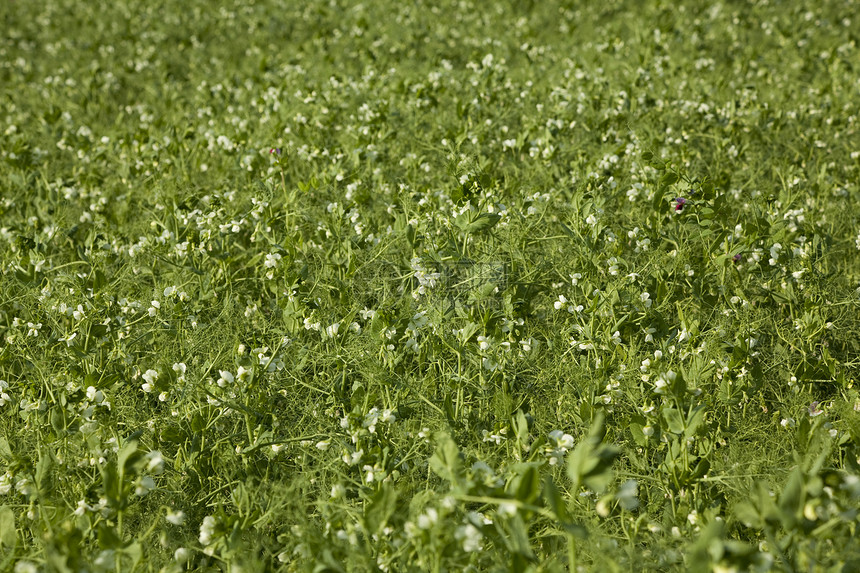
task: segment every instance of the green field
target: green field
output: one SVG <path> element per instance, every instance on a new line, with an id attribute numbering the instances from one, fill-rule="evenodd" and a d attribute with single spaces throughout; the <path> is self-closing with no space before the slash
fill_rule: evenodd
<path id="1" fill-rule="evenodd" d="M 860 7 L 858 1 L 462 0 L 203 1 L 4 0 L 0 10 L 0 572 L 541 572 L 858 572 L 860 561 Z"/>

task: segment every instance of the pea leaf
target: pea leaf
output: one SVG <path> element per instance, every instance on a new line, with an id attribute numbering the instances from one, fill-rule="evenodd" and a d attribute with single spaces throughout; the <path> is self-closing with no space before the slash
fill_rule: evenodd
<path id="1" fill-rule="evenodd" d="M 608 486 L 612 479 L 611 465 L 620 452 L 616 446 L 603 444 L 602 439 L 604 432 L 604 416 L 602 412 L 597 412 L 588 437 L 577 445 L 568 460 L 567 472 L 574 484 L 575 489 L 582 485 L 600 493 Z"/>
<path id="2" fill-rule="evenodd" d="M 15 517 L 12 509 L 6 506 L 2 506 L 0 509 L 0 548 L 4 548 L 13 549 L 17 543 L 17 537 L 15 521 Z"/>
<path id="3" fill-rule="evenodd" d="M 662 414 L 667 424 L 668 429 L 673 433 L 680 434 L 684 432 L 684 422 L 679 411 L 674 408 L 663 408 Z"/>
<path id="4" fill-rule="evenodd" d="M 369 533 L 378 533 L 386 524 L 395 511 L 398 494 L 395 488 L 388 484 L 383 484 L 371 499 L 366 507 L 364 515 L 365 525 Z"/>
<path id="5" fill-rule="evenodd" d="M 436 451 L 429 461 L 430 467 L 437 475 L 455 484 L 458 482 L 462 471 L 462 463 L 459 450 L 456 444 L 450 436 L 443 432 L 439 432 L 436 437 L 437 443 L 437 447 Z"/>
<path id="6" fill-rule="evenodd" d="M 455 219 L 454 222 L 463 232 L 472 234 L 491 229 L 494 226 L 501 220 L 501 215 L 493 213 L 483 213 L 471 221 L 465 214 Z"/>

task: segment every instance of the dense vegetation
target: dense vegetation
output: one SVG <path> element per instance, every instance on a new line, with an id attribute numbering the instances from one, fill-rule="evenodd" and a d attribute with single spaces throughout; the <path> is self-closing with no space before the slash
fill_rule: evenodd
<path id="1" fill-rule="evenodd" d="M 860 25 L 854 0 L 792 1 L 394 1 L 96 2 L 7 0 L 0 13 L 0 571 L 38 571 L 860 571 L 860 397 L 858 393 L 860 201 Z"/>

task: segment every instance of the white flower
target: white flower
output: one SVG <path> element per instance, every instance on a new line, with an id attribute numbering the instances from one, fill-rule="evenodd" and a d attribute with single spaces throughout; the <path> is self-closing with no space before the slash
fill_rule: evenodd
<path id="1" fill-rule="evenodd" d="M 76 508 L 73 513 L 77 516 L 83 516 L 88 511 L 92 511 L 93 508 L 88 505 L 85 500 L 79 500 Z"/>
<path id="2" fill-rule="evenodd" d="M 59 338 L 59 341 L 64 342 L 66 343 L 67 347 L 71 347 L 74 343 L 73 341 L 77 336 L 77 332 L 73 332 L 73 333 L 65 337 L 63 337 Z"/>
<path id="3" fill-rule="evenodd" d="M 332 324 L 325 329 L 326 336 L 329 338 L 334 338 L 338 333 L 340 327 L 340 323 L 338 322 Z"/>
<path id="4" fill-rule="evenodd" d="M 511 517 L 517 514 L 517 506 L 514 502 L 506 501 L 499 504 L 498 511 L 499 514 L 507 517 Z"/>
<path id="5" fill-rule="evenodd" d="M 42 323 L 37 323 L 27 322 L 28 330 L 27 336 L 37 337 L 41 328 L 42 328 Z"/>
<path id="6" fill-rule="evenodd" d="M 177 287 L 173 286 L 169 286 L 164 289 L 163 294 L 164 297 L 170 297 L 176 292 L 177 288 Z"/>
<path id="7" fill-rule="evenodd" d="M 270 253 L 266 255 L 266 259 L 263 265 L 267 268 L 276 268 L 279 262 L 282 258 L 280 254 L 276 253 Z"/>
<path id="8" fill-rule="evenodd" d="M 191 557 L 191 551 L 184 547 L 180 547 L 175 550 L 174 557 L 175 561 L 179 564 L 183 564 L 187 562 Z"/>
<path id="9" fill-rule="evenodd" d="M 476 552 L 481 550 L 482 546 L 481 542 L 482 538 L 482 535 L 479 529 L 470 523 L 459 527 L 455 532 L 455 538 L 461 542 L 465 552 Z"/>
<path id="10" fill-rule="evenodd" d="M 154 385 L 157 380 L 159 376 L 158 372 L 152 369 L 148 369 L 141 377 L 146 381 L 141 387 L 145 393 L 149 393 L 154 389 Z"/>
<path id="11" fill-rule="evenodd" d="M 419 529 L 427 530 L 431 528 L 438 520 L 438 513 L 436 509 L 431 507 L 426 509 L 425 512 L 420 515 L 419 516 L 416 523 Z"/>
<path id="12" fill-rule="evenodd" d="M 555 442 L 556 447 L 566 452 L 574 446 L 574 438 L 569 434 L 564 433 L 560 430 L 554 430 L 548 434 L 548 436 L 552 442 Z"/>
<path id="13" fill-rule="evenodd" d="M 373 466 L 367 465 L 363 465 L 362 471 L 366 471 L 366 483 L 372 483 L 375 479 L 375 475 L 379 470 Z"/>
<path id="14" fill-rule="evenodd" d="M 100 403 L 104 400 L 104 396 L 102 392 L 94 387 L 90 385 L 86 390 L 86 395 L 88 400 L 92 402 Z"/>
<path id="15" fill-rule="evenodd" d="M 649 292 L 645 292 L 640 295 L 640 299 L 644 304 L 646 308 L 648 308 L 652 305 L 652 301 L 650 297 L 651 296 Z"/>
<path id="16" fill-rule="evenodd" d="M 209 545 L 213 540 L 215 534 L 216 524 L 216 519 L 212 516 L 206 516 L 203 521 L 200 527 L 199 542 L 203 545 Z"/>
<path id="17" fill-rule="evenodd" d="M 219 370 L 220 377 L 217 382 L 218 386 L 223 388 L 228 384 L 233 384 L 235 380 L 233 374 L 228 371 Z"/>
<path id="18" fill-rule="evenodd" d="M 176 511 L 168 508 L 166 518 L 169 523 L 180 526 L 184 524 L 186 516 L 184 512 L 180 510 Z"/>
<path id="19" fill-rule="evenodd" d="M 351 453 L 347 453 L 342 456 L 343 461 L 347 464 L 351 466 L 356 465 L 360 461 L 362 456 L 363 456 L 364 452 L 363 450 L 359 450 Z"/>
<path id="20" fill-rule="evenodd" d="M 38 573 L 39 570 L 37 565 L 32 562 L 22 560 L 15 564 L 14 573 Z"/>
<path id="21" fill-rule="evenodd" d="M 135 495 L 142 497 L 147 495 L 151 490 L 155 488 L 155 483 L 152 477 L 148 476 L 142 476 L 138 481 L 135 491 Z"/>
<path id="22" fill-rule="evenodd" d="M 148 461 L 146 470 L 151 473 L 155 475 L 159 475 L 163 473 L 164 465 L 164 460 L 160 451 L 154 450 L 147 454 Z"/>
<path id="23" fill-rule="evenodd" d="M 623 509 L 630 511 L 637 508 L 639 504 L 638 495 L 638 484 L 635 479 L 628 480 L 620 487 L 616 497 Z"/>
<path id="24" fill-rule="evenodd" d="M 0 495 L 5 495 L 11 491 L 12 491 L 12 473 L 7 472 L 0 476 Z"/>

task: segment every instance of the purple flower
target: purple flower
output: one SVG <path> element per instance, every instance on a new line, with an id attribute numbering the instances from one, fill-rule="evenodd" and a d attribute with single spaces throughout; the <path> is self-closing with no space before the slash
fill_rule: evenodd
<path id="1" fill-rule="evenodd" d="M 279 155 L 281 155 L 282 151 L 281 148 L 273 148 L 271 149 L 270 150 L 270 154 Z"/>
<path id="2" fill-rule="evenodd" d="M 733 255 L 733 261 L 737 263 L 738 261 L 739 263 L 742 257 L 740 253 Z"/>
<path id="3" fill-rule="evenodd" d="M 686 204 L 688 200 L 682 197 L 678 197 L 675 199 L 676 207 L 675 205 L 675 210 L 676 212 L 680 212 Z"/>
<path id="4" fill-rule="evenodd" d="M 814 401 L 810 404 L 809 409 L 809 414 L 812 418 L 813 417 L 817 416 L 823 413 L 823 410 L 819 408 L 819 403 L 818 401 Z"/>

